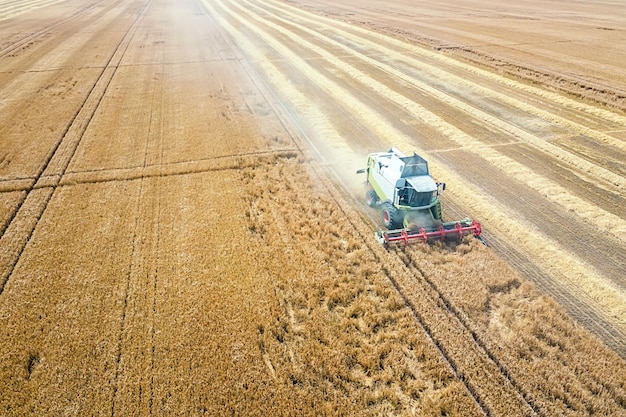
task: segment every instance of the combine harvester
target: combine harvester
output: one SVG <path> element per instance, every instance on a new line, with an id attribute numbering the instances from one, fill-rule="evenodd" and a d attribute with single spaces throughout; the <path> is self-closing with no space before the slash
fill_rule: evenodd
<path id="1" fill-rule="evenodd" d="M 383 224 L 388 230 L 375 231 L 376 239 L 385 246 L 393 242 L 408 244 L 409 242 L 417 240 L 425 243 L 431 240 L 461 239 L 465 234 L 472 234 L 480 239 L 481 227 L 477 221 L 468 218 L 451 222 L 442 222 L 442 210 L 439 198 L 440 191 L 445 190 L 445 183 L 435 182 L 429 173 L 427 161 L 417 154 L 406 156 L 394 147 L 387 152 L 371 153 L 368 157 L 367 167 L 356 172 L 367 174 L 366 183 L 371 187 L 366 194 L 366 203 L 371 207 L 381 207 Z"/>

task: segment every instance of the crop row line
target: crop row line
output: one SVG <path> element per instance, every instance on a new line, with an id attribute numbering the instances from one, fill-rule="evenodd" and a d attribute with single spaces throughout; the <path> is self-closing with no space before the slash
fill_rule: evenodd
<path id="1" fill-rule="evenodd" d="M 28 244 L 54 193 L 68 167 L 83 136 L 102 100 L 117 70 L 118 64 L 122 59 L 136 31 L 137 24 L 145 14 L 147 10 L 147 4 L 114 49 L 107 64 L 92 85 L 88 93 L 57 142 L 44 161 L 36 176 L 32 185 L 25 190 L 26 194 L 7 222 L 6 227 L 0 239 L 0 246 L 6 248 L 0 255 L 0 293 L 1 295 L 14 270 L 24 250 Z"/>
<path id="2" fill-rule="evenodd" d="M 133 227 L 132 248 L 128 267 L 122 312 L 120 319 L 117 346 L 111 405 L 111 417 L 115 416 L 117 409 L 124 409 L 124 398 L 118 398 L 120 383 L 120 374 L 124 371 L 121 367 L 122 359 L 124 352 L 124 336 L 128 327 L 129 303 L 131 296 L 131 289 L 142 288 L 137 283 L 139 277 L 154 277 L 154 292 L 150 310 L 152 314 L 152 327 L 149 335 L 150 343 L 150 356 L 151 374 L 149 400 L 150 416 L 152 412 L 152 408 L 154 400 L 154 358 L 155 348 L 154 339 L 155 333 L 154 326 L 156 303 L 157 273 L 150 270 L 144 270 L 146 259 L 158 250 L 160 207 L 160 192 L 154 192 L 156 204 L 152 205 L 145 202 L 150 192 L 149 181 L 150 176 L 142 175 L 136 179 L 141 179 L 137 198 L 135 223 Z M 149 125 L 143 152 L 143 169 L 151 162 L 156 166 L 162 158 L 163 148 L 162 122 L 163 94 L 162 83 L 157 82 L 150 95 L 152 102 L 150 109 Z M 140 17 L 142 19 L 152 3 L 148 1 Z M 158 147 L 157 162 L 148 160 L 156 153 L 154 146 Z M 143 248 L 152 242 L 157 246 L 151 250 Z M 157 125 L 155 135 L 153 127 L 153 122 Z M 158 144 L 153 138 L 156 134 L 158 138 Z M 152 236 L 147 236 L 152 228 Z M 141 293 L 147 289 L 139 289 Z M 158 180 L 155 187 L 159 186 Z"/>
<path id="3" fill-rule="evenodd" d="M 157 293 L 159 281 L 158 278 L 159 273 L 158 268 L 159 263 L 153 260 L 153 265 L 147 270 L 146 276 L 153 276 L 153 295 L 149 313 L 151 317 L 150 346 L 150 378 L 149 415 L 153 416 L 153 409 L 155 405 L 155 371 L 156 337 Z M 159 85 L 159 100 L 158 104 L 159 108 L 158 127 L 156 134 L 158 138 L 158 156 L 156 161 L 150 161 L 148 159 L 148 153 L 144 159 L 144 163 L 147 165 L 152 162 L 156 165 L 161 165 L 164 158 L 164 119 L 162 113 L 165 106 L 164 102 L 165 100 L 164 86 L 161 82 Z M 152 231 L 153 235 L 154 247 L 151 253 L 158 253 L 159 247 L 161 243 L 160 222 L 162 217 L 161 192 L 161 184 L 158 180 L 156 184 L 155 201 L 153 215 L 155 223 L 154 227 Z M 149 137 L 153 136 L 152 122 L 154 118 L 154 103 L 151 114 L 150 133 Z M 150 151 L 146 146 L 146 153 Z M 150 154 L 156 154 L 153 150 Z M 120 333 L 120 341 L 122 336 Z"/>
<path id="4" fill-rule="evenodd" d="M 71 186 L 83 184 L 129 181 L 151 177 L 165 177 L 234 169 L 252 166 L 265 160 L 269 162 L 276 158 L 292 159 L 299 150 L 287 148 L 283 149 L 241 153 L 215 157 L 166 163 L 152 164 L 122 168 L 113 168 L 93 169 L 81 171 L 67 171 L 62 175 L 42 176 L 38 184 L 33 184 L 36 178 L 27 178 L 0 180 L 0 192 L 28 191 L 40 188 Z M 47 184 L 51 182 L 56 184 Z"/>

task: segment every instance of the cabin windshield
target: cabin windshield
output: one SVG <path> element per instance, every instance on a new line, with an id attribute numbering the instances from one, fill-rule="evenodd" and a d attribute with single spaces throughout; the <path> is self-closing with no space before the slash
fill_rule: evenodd
<path id="1" fill-rule="evenodd" d="M 436 197 L 436 191 L 418 192 L 414 189 L 410 187 L 398 189 L 398 204 L 403 206 L 418 207 L 427 206 L 431 204 L 435 201 Z"/>

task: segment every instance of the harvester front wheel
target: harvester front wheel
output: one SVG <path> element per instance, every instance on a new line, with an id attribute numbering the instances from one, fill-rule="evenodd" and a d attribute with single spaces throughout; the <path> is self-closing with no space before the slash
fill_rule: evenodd
<path id="1" fill-rule="evenodd" d="M 374 207 L 379 203 L 379 199 L 378 196 L 374 190 L 368 190 L 366 193 L 365 198 L 366 204 L 370 207 Z"/>
<path id="2" fill-rule="evenodd" d="M 388 202 L 383 203 L 382 212 L 382 218 L 384 226 L 388 229 L 397 229 L 402 227 L 402 218 L 401 214 L 398 209 Z"/>

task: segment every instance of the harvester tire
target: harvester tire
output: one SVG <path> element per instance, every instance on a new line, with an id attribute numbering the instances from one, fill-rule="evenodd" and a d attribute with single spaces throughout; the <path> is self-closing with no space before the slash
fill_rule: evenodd
<path id="1" fill-rule="evenodd" d="M 388 229 L 397 229 L 402 227 L 402 222 L 403 220 L 401 214 L 398 209 L 388 202 L 383 203 L 382 212 L 382 217 L 383 225 Z"/>
<path id="2" fill-rule="evenodd" d="M 379 199 L 378 196 L 374 190 L 368 190 L 366 193 L 365 198 L 366 204 L 370 207 L 374 207 L 379 203 Z"/>

